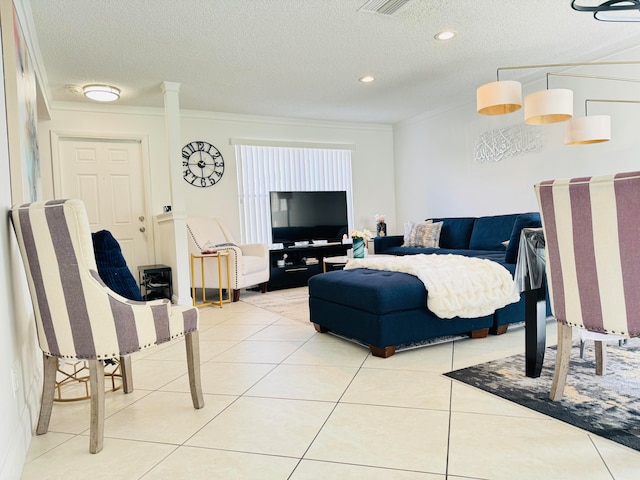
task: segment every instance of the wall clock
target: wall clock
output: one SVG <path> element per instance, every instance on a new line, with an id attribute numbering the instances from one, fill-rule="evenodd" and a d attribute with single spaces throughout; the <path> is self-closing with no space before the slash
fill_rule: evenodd
<path id="1" fill-rule="evenodd" d="M 224 171 L 224 161 L 222 155 L 217 148 L 208 142 L 200 141 L 194 141 L 185 145 L 182 150 L 183 179 L 192 185 L 203 188 L 215 185 L 222 178 Z"/>

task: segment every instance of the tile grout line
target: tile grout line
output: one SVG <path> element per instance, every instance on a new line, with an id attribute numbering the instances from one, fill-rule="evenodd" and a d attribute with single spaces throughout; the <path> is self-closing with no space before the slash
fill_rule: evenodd
<path id="1" fill-rule="evenodd" d="M 370 353 L 365 356 L 360 365 L 349 382 L 345 387 L 342 393 L 335 403 L 333 407 L 307 447 L 301 456 L 298 462 L 292 471 L 287 480 L 290 480 L 292 476 L 295 472 L 313 444 L 316 440 L 331 417 L 346 392 L 353 382 L 355 378 L 361 370 L 366 361 L 372 353 Z"/>
<path id="2" fill-rule="evenodd" d="M 446 453 L 445 468 L 445 480 L 449 478 L 449 462 L 450 458 L 451 438 L 452 405 L 453 399 L 453 381 L 449 378 L 449 401 L 447 433 Z M 450 369 L 453 370 L 455 355 L 456 345 L 456 341 L 452 342 L 451 355 L 451 360 Z"/>

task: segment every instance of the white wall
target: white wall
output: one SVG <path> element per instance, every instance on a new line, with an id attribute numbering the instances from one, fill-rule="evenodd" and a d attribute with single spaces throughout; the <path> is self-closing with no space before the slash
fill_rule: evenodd
<path id="1" fill-rule="evenodd" d="M 254 139 L 299 142 L 351 144 L 356 148 L 352 156 L 355 226 L 360 229 L 375 227 L 374 213 L 386 213 L 389 226 L 395 223 L 393 151 L 393 132 L 391 126 L 385 125 L 309 121 L 189 111 L 182 111 L 181 115 L 182 145 L 197 140 L 205 140 L 216 146 L 224 156 L 225 170 L 222 179 L 212 187 L 198 188 L 180 180 L 181 191 L 188 215 L 221 217 L 236 239 L 241 239 L 237 195 L 238 190 L 234 147 L 230 143 L 231 138 Z M 110 108 L 105 106 L 98 110 L 65 105 L 64 109 L 51 110 L 51 120 L 39 123 L 40 147 L 46 174 L 51 174 L 51 155 L 50 132 L 83 135 L 139 136 L 147 139 L 149 155 L 148 167 L 151 186 L 151 212 L 160 214 L 163 206 L 171 204 L 168 161 L 165 133 L 164 112 L 159 110 Z M 182 163 L 180 152 L 173 152 L 171 161 Z M 45 199 L 53 196 L 53 190 L 45 184 Z"/>
<path id="2" fill-rule="evenodd" d="M 539 210 L 532 186 L 542 180 L 640 170 L 640 143 L 639 128 L 640 104 L 589 103 L 588 114 L 610 114 L 612 118 L 612 140 L 603 144 L 564 146 L 564 124 L 537 126 L 542 142 L 541 150 L 485 164 L 475 163 L 473 154 L 479 135 L 483 132 L 524 123 L 522 110 L 503 116 L 490 117 L 477 114 L 473 103 L 431 116 L 427 114 L 398 124 L 394 127 L 397 222 L 397 226 L 408 220 L 414 221 L 433 216 L 476 216 Z M 569 88 L 574 90 L 574 116 L 583 116 L 585 99 L 640 99 L 640 84 L 596 79 L 584 79 L 551 77 L 549 83 L 550 88 Z M 635 67 L 590 67 L 589 74 L 640 79 L 640 69 Z M 606 60 L 613 61 L 638 59 L 639 49 Z M 523 86 L 523 95 L 545 88 L 545 81 Z M 586 69 L 576 69 L 575 73 L 584 73 Z"/>
<path id="3" fill-rule="evenodd" d="M 0 478 L 5 479 L 19 478 L 31 439 L 31 429 L 38 412 L 42 378 L 41 355 L 37 347 L 34 319 L 30 301 L 26 295 L 27 290 L 24 272 L 14 234 L 9 218 L 9 210 L 12 205 L 11 195 L 10 172 L 4 90 L 0 92 L 0 141 L 0 209 L 3 221 L 0 228 L 0 363 L 0 419 Z M 2 78 L 2 67 L 0 61 L 0 78 Z"/>

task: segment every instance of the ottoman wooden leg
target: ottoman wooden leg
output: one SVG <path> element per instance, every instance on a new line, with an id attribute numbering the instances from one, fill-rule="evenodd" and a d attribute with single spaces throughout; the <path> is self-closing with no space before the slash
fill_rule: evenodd
<path id="1" fill-rule="evenodd" d="M 329 329 L 320 325 L 316 323 L 313 323 L 315 330 L 320 333 L 328 333 L 329 331 Z"/>
<path id="2" fill-rule="evenodd" d="M 373 355 L 377 357 L 386 358 L 390 357 L 394 354 L 396 350 L 396 346 L 378 347 L 371 345 L 369 345 L 370 350 L 372 354 Z"/>
<path id="3" fill-rule="evenodd" d="M 509 324 L 505 324 L 505 325 L 496 326 L 491 328 L 490 333 L 494 335 L 501 335 L 506 333 L 508 329 Z"/>
<path id="4" fill-rule="evenodd" d="M 489 332 L 489 328 L 485 328 L 481 329 L 475 330 L 471 332 L 471 338 L 485 338 L 487 337 Z"/>

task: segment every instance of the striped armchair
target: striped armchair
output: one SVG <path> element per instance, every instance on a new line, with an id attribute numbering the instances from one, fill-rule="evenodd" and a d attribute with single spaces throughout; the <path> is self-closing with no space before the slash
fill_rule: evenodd
<path id="1" fill-rule="evenodd" d="M 640 171 L 604 176 L 547 181 L 534 185 L 540 208 L 546 243 L 546 270 L 553 314 L 558 322 L 558 353 L 550 396 L 551 400 L 559 400 L 562 396 L 568 372 L 573 326 L 596 333 L 596 363 L 604 364 L 606 351 L 603 342 L 609 336 L 640 337 Z"/>
<path id="2" fill-rule="evenodd" d="M 14 207 L 10 213 L 23 261 L 34 310 L 39 344 L 43 352 L 44 368 L 44 381 L 41 408 L 36 433 L 43 434 L 47 432 L 52 409 L 58 359 L 84 359 L 89 365 L 91 398 L 90 453 L 98 453 L 103 446 L 104 406 L 104 360 L 119 357 L 121 362 L 124 392 L 132 392 L 131 361 L 129 354 L 185 336 L 188 370 L 193 405 L 197 410 L 205 405 L 201 391 L 198 330 L 199 314 L 197 308 L 173 306 L 166 300 L 143 302 L 128 300 L 109 289 L 98 275 L 87 214 L 83 203 L 79 200 L 57 200 L 46 202 L 36 202 Z"/>

